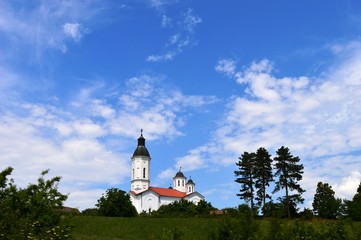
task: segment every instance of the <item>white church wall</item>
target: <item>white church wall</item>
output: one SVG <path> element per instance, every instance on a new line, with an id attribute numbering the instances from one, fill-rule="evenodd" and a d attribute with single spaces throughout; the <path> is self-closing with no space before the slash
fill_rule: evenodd
<path id="1" fill-rule="evenodd" d="M 194 204 L 198 204 L 202 199 L 203 201 L 203 197 L 197 194 L 191 194 L 187 196 L 184 198 L 184 199 L 194 203 Z"/>
<path id="2" fill-rule="evenodd" d="M 147 212 L 156 210 L 158 209 L 160 204 L 159 203 L 159 196 L 155 194 L 151 191 L 148 191 L 143 194 L 142 195 L 142 203 L 141 212 L 143 211 Z"/>

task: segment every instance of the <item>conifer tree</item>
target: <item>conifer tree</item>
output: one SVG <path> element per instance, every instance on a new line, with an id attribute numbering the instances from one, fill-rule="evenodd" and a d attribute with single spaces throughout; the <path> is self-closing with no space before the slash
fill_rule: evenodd
<path id="1" fill-rule="evenodd" d="M 357 221 L 361 221 L 361 183 L 360 183 L 357 189 L 357 193 L 354 195 L 353 199 L 349 203 L 348 209 L 349 215 L 352 219 Z"/>
<path id="2" fill-rule="evenodd" d="M 295 157 L 290 153 L 289 148 L 283 146 L 276 151 L 277 156 L 274 159 L 276 172 L 274 176 L 279 178 L 275 183 L 276 185 L 273 193 L 280 191 L 281 189 L 285 189 L 284 201 L 286 205 L 287 209 L 288 218 L 291 218 L 291 204 L 303 203 L 304 199 L 302 197 L 302 193 L 305 192 L 301 187 L 298 181 L 302 180 L 303 168 L 304 168 L 302 164 L 299 164 L 300 159 L 299 157 Z"/>
<path id="3" fill-rule="evenodd" d="M 256 154 L 252 152 L 253 153 L 244 152 L 240 158 L 239 157 L 239 162 L 235 164 L 238 166 L 239 170 L 235 171 L 234 171 L 236 178 L 235 182 L 236 182 L 242 185 L 241 186 L 240 192 L 236 195 L 247 202 L 250 202 L 250 206 L 253 211 L 255 210 L 254 201 L 255 196 L 254 187 L 255 182 L 254 181 L 254 166 L 256 155 Z"/>
<path id="4" fill-rule="evenodd" d="M 258 201 L 258 205 L 262 206 L 262 208 L 264 207 L 266 203 L 266 198 L 271 199 L 271 196 L 266 192 L 268 186 L 269 188 L 269 183 L 273 181 L 272 166 L 272 161 L 271 156 L 265 148 L 262 147 L 257 150 L 256 155 L 256 159 L 254 167 L 255 169 L 255 188 L 257 189 L 256 196 L 256 200 Z"/>

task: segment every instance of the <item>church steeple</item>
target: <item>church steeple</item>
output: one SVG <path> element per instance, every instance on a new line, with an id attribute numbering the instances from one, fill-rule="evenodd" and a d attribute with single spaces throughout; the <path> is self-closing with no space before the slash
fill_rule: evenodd
<path id="1" fill-rule="evenodd" d="M 180 167 L 179 171 L 178 171 L 173 179 L 174 186 L 174 190 L 175 189 L 181 192 L 186 192 L 186 183 L 185 185 L 186 178 L 182 172 L 182 168 Z"/>
<path id="2" fill-rule="evenodd" d="M 150 157 L 150 155 L 146 147 L 145 146 L 145 138 L 143 136 L 143 129 L 141 129 L 141 134 L 139 138 L 138 139 L 138 143 L 137 147 L 134 152 L 133 155 L 133 157 L 138 156 L 145 156 Z"/>
<path id="3" fill-rule="evenodd" d="M 145 139 L 143 136 L 143 129 L 141 129 L 141 134 L 139 138 L 138 139 L 138 144 L 135 150 L 131 159 L 132 161 L 132 171 L 131 190 L 135 192 L 139 192 L 144 191 L 148 189 L 150 184 L 150 159 L 151 161 L 150 155 L 146 147 L 145 146 Z"/>

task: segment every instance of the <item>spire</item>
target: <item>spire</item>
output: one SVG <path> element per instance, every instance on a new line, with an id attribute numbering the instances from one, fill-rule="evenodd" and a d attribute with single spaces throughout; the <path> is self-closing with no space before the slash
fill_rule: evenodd
<path id="1" fill-rule="evenodd" d="M 138 143 L 137 147 L 134 152 L 133 157 L 136 156 L 146 156 L 150 157 L 149 153 L 146 147 L 145 146 L 145 138 L 143 136 L 143 129 L 140 130 L 141 134 L 139 138 L 138 139 Z"/>
<path id="2" fill-rule="evenodd" d="M 141 134 L 139 138 L 138 139 L 138 146 L 145 146 L 145 138 L 143 136 L 143 129 L 141 129 Z"/>

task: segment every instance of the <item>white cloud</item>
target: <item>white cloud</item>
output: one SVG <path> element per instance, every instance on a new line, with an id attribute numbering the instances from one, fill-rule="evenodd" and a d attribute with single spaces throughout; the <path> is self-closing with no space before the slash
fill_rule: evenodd
<path id="1" fill-rule="evenodd" d="M 160 55 L 152 55 L 148 56 L 146 60 L 149 62 L 165 62 L 173 59 L 177 54 L 177 52 L 175 51 L 171 51 L 173 52 L 168 52 L 164 54 Z"/>
<path id="2" fill-rule="evenodd" d="M 235 61 L 231 59 L 220 59 L 215 66 L 215 70 L 226 75 L 246 88 L 242 95 L 235 95 L 230 98 L 224 117 L 208 143 L 192 150 L 177 162 L 175 166 L 190 164 L 193 170 L 213 165 L 227 166 L 235 163 L 243 151 L 255 151 L 260 147 L 265 147 L 274 155 L 276 149 L 284 145 L 289 147 L 294 155 L 299 156 L 306 169 L 303 183 L 307 191 L 306 196 L 308 202 L 312 198 L 317 182 L 322 181 L 330 183 L 336 191 L 336 195 L 349 198 L 353 195 L 360 180 L 360 172 L 355 170 L 361 167 L 353 153 L 361 150 L 360 132 L 361 126 L 361 109 L 356 101 L 361 98 L 361 59 L 361 45 L 352 42 L 351 46 L 338 47 L 339 60 L 320 76 L 278 77 L 274 70 L 274 63 L 266 59 L 251 64 L 238 69 Z"/>
<path id="3" fill-rule="evenodd" d="M 196 45 L 197 41 L 193 38 L 195 29 L 202 21 L 200 17 L 194 14 L 192 9 L 188 9 L 185 13 L 181 14 L 180 20 L 176 21 L 178 22 L 176 32 L 171 35 L 168 40 L 165 44 L 165 53 L 159 54 L 155 54 L 149 55 L 146 59 L 146 61 L 151 62 L 164 62 L 172 60 L 179 54 L 181 54 L 184 50 L 186 48 L 190 46 Z M 170 24 L 170 19 L 166 15 L 162 15 L 162 26 L 164 27 L 168 26 L 171 27 L 174 26 Z M 158 3 L 157 7 L 161 3 L 157 1 Z"/>
<path id="4" fill-rule="evenodd" d="M 167 16 L 168 15 L 163 14 L 162 16 L 162 20 L 161 24 L 163 28 L 170 26 L 171 26 L 172 22 L 172 19 Z"/>
<path id="5" fill-rule="evenodd" d="M 108 98 L 104 91 L 105 85 L 95 81 L 94 86 L 86 87 L 78 90 L 79 94 L 62 107 L 49 103 L 33 102 L 24 102 L 19 97 L 10 102 L 5 102 L 0 109 L 0 152 L 3 166 L 11 166 L 15 169 L 13 177 L 19 186 L 25 186 L 30 182 L 34 182 L 42 170 L 51 168 L 51 175 L 63 176 L 60 187 L 71 194 L 66 205 L 82 208 L 92 207 L 100 195 L 92 195 L 100 193 L 102 189 L 94 189 L 94 186 L 103 186 L 104 190 L 112 186 L 118 186 L 128 179 L 130 165 L 128 147 L 121 145 L 129 139 L 138 135 L 141 128 L 146 129 L 148 140 L 163 138 L 172 138 L 182 135 L 180 128 L 185 121 L 184 114 L 188 114 L 191 109 L 196 109 L 215 102 L 217 98 L 192 95 L 185 95 L 178 90 L 165 85 L 161 78 L 145 75 L 127 79 L 125 89 L 115 90 L 116 94 Z M 8 70 L 4 70 L 5 81 L 11 82 L 12 87 L 17 87 L 22 78 Z M 5 91 L 10 88 L 6 85 L 1 91 Z M 88 195 L 87 199 L 81 198 Z"/>
<path id="6" fill-rule="evenodd" d="M 16 44 L 16 50 L 21 46 L 26 46 L 22 49 L 28 49 L 29 45 L 31 52 L 35 52 L 35 57 L 39 58 L 45 50 L 51 48 L 58 49 L 64 53 L 68 50 L 67 42 L 69 38 L 78 43 L 88 30 L 82 26 L 86 24 L 90 24 L 92 18 L 104 9 L 103 4 L 96 1 L 87 0 L 82 2 L 72 1 L 35 1 L 31 7 L 27 6 L 21 6 L 28 3 L 14 4 L 8 1 L 4 1 L 0 3 L 0 31 L 4 36 L 8 38 L 9 42 Z"/>
<path id="7" fill-rule="evenodd" d="M 184 17 L 184 27 L 186 30 L 187 31 L 191 33 L 194 31 L 195 27 L 201 23 L 202 23 L 202 19 L 199 17 L 193 14 L 193 10 L 189 8 L 185 14 Z"/>
<path id="8" fill-rule="evenodd" d="M 217 72 L 224 73 L 229 76 L 233 77 L 236 71 L 236 62 L 234 60 L 230 59 L 220 59 L 217 64 L 215 68 L 215 69 Z"/>
<path id="9" fill-rule="evenodd" d="M 75 42 L 79 42 L 80 41 L 82 37 L 82 33 L 81 26 L 79 23 L 65 23 L 63 26 L 63 30 L 65 34 L 66 35 L 74 40 Z"/>
<path id="10" fill-rule="evenodd" d="M 157 177 L 157 179 L 162 179 L 160 180 L 167 179 L 172 179 L 175 175 L 176 171 L 173 169 L 165 169 L 167 170 L 163 170 Z"/>

